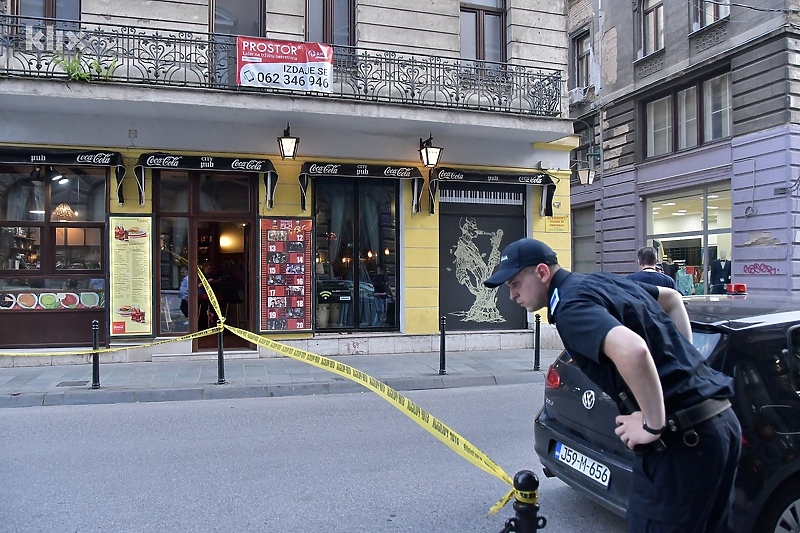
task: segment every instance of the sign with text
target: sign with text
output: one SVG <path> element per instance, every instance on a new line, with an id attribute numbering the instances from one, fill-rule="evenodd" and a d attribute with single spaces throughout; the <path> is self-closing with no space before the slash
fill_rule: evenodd
<path id="1" fill-rule="evenodd" d="M 241 36 L 237 36 L 237 84 L 241 86 L 258 87 L 313 92 L 332 93 L 333 79 L 333 47 L 324 44 L 273 40 Z"/>
<path id="2" fill-rule="evenodd" d="M 153 334 L 152 310 L 153 308 L 152 241 L 152 219 L 148 217 L 109 217 L 109 227 L 113 229 L 109 237 L 110 273 L 110 288 L 109 292 L 111 336 L 147 336 Z"/>
<path id="3" fill-rule="evenodd" d="M 260 323 L 262 331 L 296 331 L 311 330 L 312 326 L 311 268 L 313 264 L 311 247 L 312 219 L 269 218 L 261 220 L 261 310 Z"/>

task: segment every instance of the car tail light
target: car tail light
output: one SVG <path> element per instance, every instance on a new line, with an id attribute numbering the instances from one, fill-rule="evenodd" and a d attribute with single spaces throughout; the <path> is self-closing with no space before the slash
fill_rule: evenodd
<path id="1" fill-rule="evenodd" d="M 553 365 L 550 365 L 546 378 L 546 383 L 545 381 L 546 388 L 553 389 L 557 389 L 560 385 L 560 376 L 558 372 Z"/>

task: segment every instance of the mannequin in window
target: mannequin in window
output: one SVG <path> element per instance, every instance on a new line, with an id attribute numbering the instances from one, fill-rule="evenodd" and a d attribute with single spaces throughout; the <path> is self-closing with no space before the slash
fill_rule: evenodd
<path id="1" fill-rule="evenodd" d="M 711 262 L 711 275 L 710 273 L 711 291 L 712 294 L 724 294 L 726 291 L 726 284 L 731 283 L 731 261 L 727 257 L 727 253 L 725 250 L 721 250 L 718 258 Z"/>

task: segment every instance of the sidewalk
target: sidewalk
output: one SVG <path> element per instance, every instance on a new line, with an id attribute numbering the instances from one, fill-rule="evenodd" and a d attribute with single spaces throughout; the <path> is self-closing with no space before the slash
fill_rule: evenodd
<path id="1" fill-rule="evenodd" d="M 173 362 L 107 363 L 100 365 L 100 389 L 92 389 L 92 364 L 31 367 L 0 368 L 0 408 L 17 407 L 195 400 L 346 393 L 367 391 L 363 386 L 330 372 L 288 357 L 225 360 L 224 368 L 225 384 L 218 385 L 218 361 L 214 359 Z M 349 365 L 383 382 L 397 391 L 543 382 L 548 368 L 558 354 L 558 350 L 541 350 L 540 371 L 534 371 L 534 349 L 446 353 L 446 375 L 439 375 L 439 352 L 403 354 L 331 356 L 333 360 Z"/>

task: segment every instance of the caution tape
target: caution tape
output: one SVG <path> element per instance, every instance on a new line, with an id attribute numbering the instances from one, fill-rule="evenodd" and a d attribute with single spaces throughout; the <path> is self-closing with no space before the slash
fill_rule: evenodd
<path id="1" fill-rule="evenodd" d="M 123 346 L 93 350 L 68 351 L 58 352 L 32 352 L 28 353 L 20 352 L 0 352 L 0 356 L 25 357 L 79 355 L 87 355 L 95 353 L 106 353 L 122 351 L 132 349 L 146 348 L 175 342 L 194 339 L 219 333 L 223 330 L 222 323 L 218 325 L 201 331 L 167 339 L 144 344 L 138 344 L 134 346 Z"/>
<path id="2" fill-rule="evenodd" d="M 221 332 L 223 328 L 250 342 L 278 353 L 339 375 L 363 386 L 377 394 L 415 422 L 452 450 L 475 466 L 513 487 L 498 502 L 491 507 L 487 515 L 493 514 L 501 509 L 514 497 L 519 501 L 526 503 L 537 503 L 539 494 L 514 490 L 512 478 L 499 466 L 470 442 L 412 401 L 379 380 L 346 364 L 265 338 L 260 335 L 225 324 L 219 303 L 209 283 L 199 267 L 198 276 L 205 290 L 211 305 L 220 321 L 217 326 L 195 333 L 137 346 L 134 348 L 143 348 L 197 338 Z M 126 350 L 132 347 L 123 347 L 83 351 L 36 353 L 8 353 L 0 352 L 0 355 L 25 356 L 79 355 Z M 181 256 L 175 256 L 184 261 Z"/>
<path id="3" fill-rule="evenodd" d="M 377 394 L 425 429 L 440 441 L 472 464 L 512 486 L 514 482 L 497 464 L 467 440 L 412 401 L 379 380 L 343 363 L 271 340 L 254 333 L 224 324 L 224 327 L 238 336 L 248 341 L 278 353 L 339 375 L 360 384 Z M 512 488 L 498 503 L 491 507 L 488 514 L 493 514 L 506 505 L 516 491 Z"/>

